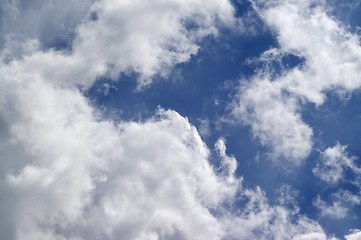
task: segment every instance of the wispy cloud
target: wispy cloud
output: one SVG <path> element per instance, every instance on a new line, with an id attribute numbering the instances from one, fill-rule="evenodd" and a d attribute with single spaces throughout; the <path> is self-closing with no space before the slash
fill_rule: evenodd
<path id="1" fill-rule="evenodd" d="M 332 203 L 328 204 L 318 196 L 313 203 L 320 211 L 320 215 L 324 217 L 330 217 L 338 219 L 347 217 L 351 214 L 351 210 L 355 205 L 359 205 L 361 202 L 361 169 L 356 165 L 355 160 L 358 159 L 354 156 L 349 156 L 346 150 L 347 146 L 337 143 L 334 147 L 330 147 L 321 153 L 321 157 L 313 171 L 314 175 L 318 177 L 329 186 L 339 186 L 340 183 L 347 182 L 355 186 L 359 191 L 355 194 L 340 187 L 339 190 L 331 195 L 331 199 Z M 347 172 L 349 176 L 346 177 Z"/>
<path id="2" fill-rule="evenodd" d="M 354 172 L 358 175 L 361 173 L 361 169 L 357 167 L 355 163 L 356 157 L 354 156 L 349 156 L 346 150 L 347 146 L 337 143 L 336 146 L 327 148 L 325 151 L 321 152 L 321 158 L 314 169 L 313 168 L 313 173 L 318 177 L 329 184 L 336 184 L 345 179 L 344 175 L 346 170 L 349 169 Z"/>

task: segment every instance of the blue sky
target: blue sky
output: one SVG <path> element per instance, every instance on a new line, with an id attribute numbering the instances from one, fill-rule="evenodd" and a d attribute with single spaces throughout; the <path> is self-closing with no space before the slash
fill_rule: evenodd
<path id="1" fill-rule="evenodd" d="M 233 0 L 187 0 L 155 1 L 133 0 L 23 1 L 3 0 L 0 4 L 0 77 L 0 239 L 269 239 L 361 239 L 361 154 L 360 127 L 361 49 L 359 37 L 361 22 L 361 5 L 359 1 L 293 0 Z"/>

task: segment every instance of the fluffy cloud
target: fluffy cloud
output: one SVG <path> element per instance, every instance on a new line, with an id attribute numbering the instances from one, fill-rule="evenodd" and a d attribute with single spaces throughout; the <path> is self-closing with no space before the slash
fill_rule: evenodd
<path id="1" fill-rule="evenodd" d="M 289 97 L 282 94 L 282 89 L 278 88 L 270 79 L 263 79 L 263 76 L 254 78 L 251 82 L 243 84 L 237 97 L 232 106 L 232 114 L 244 123 L 250 125 L 254 136 L 264 145 L 271 148 L 270 158 L 277 163 L 281 159 L 292 164 L 299 165 L 303 159 L 307 157 L 311 150 L 312 146 L 312 129 L 303 122 L 298 111 L 299 106 L 296 98 Z"/>
<path id="2" fill-rule="evenodd" d="M 189 60 L 191 54 L 196 54 L 198 49 L 197 42 L 205 36 L 216 33 L 215 23 L 224 23 L 228 25 L 234 24 L 233 9 L 227 0 L 217 1 L 177 1 L 168 2 L 160 1 L 99 1 L 92 7 L 92 11 L 97 14 L 97 20 L 88 22 L 78 27 L 78 36 L 74 47 L 80 56 L 86 56 L 87 61 L 102 62 L 106 64 L 114 65 L 115 72 L 133 70 L 141 74 L 145 85 L 154 74 L 167 75 L 170 66 Z"/>
<path id="3" fill-rule="evenodd" d="M 232 105 L 233 115 L 244 123 L 251 126 L 253 134 L 265 146 L 271 149 L 271 158 L 275 160 L 284 159 L 298 165 L 309 155 L 313 145 L 311 127 L 303 122 L 301 114 L 302 105 L 307 102 L 311 102 L 317 106 L 322 105 L 326 99 L 325 93 L 332 91 L 342 95 L 352 92 L 361 86 L 360 76 L 361 50 L 359 39 L 357 35 L 351 33 L 343 26 L 327 14 L 326 1 L 318 0 L 309 0 L 297 1 L 293 0 L 281 1 L 276 0 L 270 1 L 253 1 L 254 6 L 261 17 L 274 31 L 278 41 L 279 47 L 266 52 L 258 59 L 265 66 L 248 83 L 242 83 L 239 93 Z M 290 55 L 298 57 L 302 63 L 290 69 L 282 65 L 282 58 Z M 280 66 L 275 71 L 274 65 Z"/>
<path id="4" fill-rule="evenodd" d="M 8 161 L 19 161 L 20 166 L 16 170 L 10 168 L 0 185 L 2 202 L 1 212 L 11 211 L 11 219 L 6 215 L 1 215 L 1 221 L 8 225 L 1 233 L 2 238 L 13 239 L 117 239 L 121 236 L 130 239 L 163 239 L 167 238 L 184 239 L 222 239 L 226 238 L 247 239 L 251 236 L 258 237 L 298 237 L 305 240 L 307 236 L 313 236 L 321 240 L 326 238 L 321 227 L 316 223 L 304 217 L 295 216 L 296 213 L 282 206 L 271 206 L 260 189 L 244 189 L 241 184 L 242 180 L 235 177 L 236 161 L 233 157 L 227 155 L 224 140 L 220 139 L 216 145 L 221 161 L 221 169 L 217 172 L 208 160 L 209 151 L 201 139 L 195 127 L 177 113 L 160 109 L 154 117 L 143 122 L 123 122 L 118 125 L 100 119 L 96 110 L 92 108 L 78 90 L 55 87 L 46 81 L 14 78 L 9 77 L 2 81 L 0 108 L 2 120 L 7 125 L 7 133 L 2 134 L 2 143 L 12 146 L 14 152 L 10 152 Z M 243 207 L 237 207 L 237 202 L 240 197 L 248 203 Z M 24 159 L 16 159 L 18 155 L 27 157 Z"/>
<path id="5" fill-rule="evenodd" d="M 0 153 L 3 157 L 0 166 L 0 238 L 5 239 L 35 240 L 42 239 L 56 240 L 103 239 L 267 239 L 328 239 L 319 223 L 299 214 L 297 206 L 287 207 L 284 199 L 280 203 L 270 204 L 264 192 L 258 187 L 251 189 L 242 186 L 242 179 L 235 176 L 238 161 L 232 156 L 227 155 L 225 139 L 218 140 L 215 146 L 220 160 L 220 169 L 210 164 L 210 151 L 199 135 L 196 129 L 186 118 L 171 110 L 158 109 L 155 116 L 142 122 L 123 122 L 116 124 L 110 120 L 104 120 L 100 112 L 90 104 L 79 88 L 90 87 L 100 75 L 116 76 L 120 72 L 134 71 L 140 74 L 139 85 L 149 84 L 151 77 L 157 74 L 165 76 L 171 67 L 178 63 L 186 61 L 197 52 L 197 42 L 209 34 L 215 34 L 217 24 L 234 25 L 233 9 L 229 1 L 119 1 L 102 0 L 75 10 L 67 0 L 63 5 L 54 5 L 56 10 L 59 6 L 68 10 L 60 11 L 60 23 L 65 18 L 68 11 L 77 16 L 67 28 L 74 29 L 74 39 L 70 40 L 71 49 L 46 49 L 46 41 L 35 32 L 18 29 L 14 33 L 22 35 L 21 40 L 11 45 L 10 37 L 1 53 L 2 61 L 0 65 Z M 280 98 L 280 111 L 288 116 L 291 128 L 301 123 L 300 116 L 293 113 L 297 106 L 296 102 L 286 107 L 286 102 Z M 282 155 L 289 143 L 296 159 L 304 157 L 310 146 L 299 148 L 296 141 L 280 141 L 281 148 L 275 155 Z M 20 8 L 26 2 L 18 1 L 2 1 L 1 10 L 11 8 L 9 15 L 28 10 Z M 294 132 L 299 138 L 310 137 L 310 129 L 305 125 Z M 264 133 L 264 143 L 269 144 L 267 132 L 273 127 L 258 130 Z M 87 14 L 88 18 L 80 20 L 81 14 Z M 46 33 L 48 28 L 39 26 Z M 12 25 L 22 24 L 16 21 Z"/>
<path id="6" fill-rule="evenodd" d="M 71 52 L 43 49 L 42 39 L 32 32 L 21 32 L 22 38 L 18 45 L 8 45 L 14 38 L 9 38 L 2 52 L 3 61 L 0 70 L 2 76 L 0 88 L 1 144 L 1 151 L 7 157 L 2 165 L 1 200 L 1 212 L 12 212 L 1 217 L 4 228 L 0 236 L 5 239 L 117 239 L 121 236 L 130 239 L 156 239 L 176 236 L 189 239 L 195 236 L 200 239 L 221 238 L 222 228 L 208 209 L 216 207 L 226 196 L 233 195 L 238 185 L 225 183 L 215 175 L 207 159 L 208 151 L 194 127 L 175 112 L 160 110 L 157 117 L 144 123 L 125 122 L 116 127 L 111 121 L 101 120 L 101 116 L 75 86 L 79 84 L 85 87 L 91 86 L 99 75 L 124 71 L 136 71 L 148 80 L 155 74 L 165 75 L 165 70 L 177 63 L 187 61 L 197 50 L 196 42 L 206 35 L 217 32 L 214 26 L 218 13 L 221 22 L 233 21 L 233 11 L 228 1 L 215 1 L 205 9 L 200 2 L 185 1 L 162 2 L 97 1 L 91 8 L 91 14 L 96 14 L 96 18 L 86 20 L 75 28 L 76 33 Z M 22 2 L 4 2 L 3 8 L 21 12 Z M 197 24 L 192 30 L 187 24 Z"/>
<path id="7" fill-rule="evenodd" d="M 159 75 L 165 78 L 175 64 L 188 61 L 192 55 L 197 54 L 199 41 L 206 36 L 217 33 L 217 25 L 226 25 L 230 27 L 237 25 L 237 21 L 233 16 L 233 6 L 226 0 L 201 2 L 173 0 L 168 2 L 160 1 L 125 1 L 106 0 L 95 2 L 88 12 L 88 17 L 83 19 L 74 29 L 75 38 L 70 40 L 71 51 L 56 51 L 55 49 L 38 51 L 41 47 L 41 41 L 30 34 L 24 33 L 18 44 L 8 33 L 9 38 L 2 53 L 3 58 L 18 68 L 16 72 L 29 72 L 49 81 L 68 87 L 78 85 L 85 87 L 90 87 L 98 76 L 105 75 L 116 78 L 120 72 L 126 73 L 135 72 L 140 75 L 139 80 L 139 86 L 150 84 L 152 76 Z M 17 59 L 21 59 L 21 64 L 17 64 Z M 63 22 L 65 16 L 58 21 Z M 15 10 L 17 5 L 11 5 Z"/>
<path id="8" fill-rule="evenodd" d="M 116 239 L 120 236 L 130 239 L 144 239 L 177 236 L 188 239 L 195 235 L 200 239 L 220 239 L 222 232 L 221 225 L 208 210 L 217 206 L 227 198 L 233 196 L 240 186 L 235 179 L 232 184 L 221 179 L 228 178 L 226 173 L 219 179 L 208 162 L 209 151 L 194 128 L 186 119 L 171 111 L 159 110 L 157 116 L 143 123 L 124 122 L 117 126 L 111 122 L 100 120 L 96 112 L 78 90 L 54 87 L 44 80 L 9 78 L 2 81 L 1 90 L 0 113 L 9 133 L 3 133 L 2 143 L 13 146 L 14 151 L 21 150 L 26 159 L 16 159 L 16 153 L 9 153 L 9 161 L 18 161 L 22 163 L 15 172 L 10 168 L 1 184 L 2 192 L 10 192 L 2 196 L 2 210 L 12 209 L 13 225 L 1 233 L 3 238 L 22 239 L 59 239 L 75 237 L 86 239 Z M 8 222 L 4 214 L 0 222 Z"/>
<path id="9" fill-rule="evenodd" d="M 349 234 L 345 236 L 345 239 L 348 240 L 357 240 L 361 239 L 361 231 L 357 229 L 354 230 Z"/>

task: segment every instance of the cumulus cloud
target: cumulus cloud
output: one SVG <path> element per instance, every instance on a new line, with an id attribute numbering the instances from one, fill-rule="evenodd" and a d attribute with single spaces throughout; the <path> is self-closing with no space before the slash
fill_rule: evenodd
<path id="1" fill-rule="evenodd" d="M 165 76 L 172 65 L 188 61 L 191 55 L 197 53 L 198 47 L 197 42 L 205 36 L 216 33 L 215 23 L 233 25 L 235 20 L 233 16 L 233 8 L 227 0 L 217 1 L 198 2 L 192 1 L 172 1 L 168 2 L 160 1 L 99 1 L 91 8 L 97 15 L 97 20 L 88 22 L 78 27 L 78 37 L 74 46 L 78 54 L 87 56 L 88 61 L 99 62 L 100 58 L 106 64 L 114 65 L 116 72 L 120 70 L 125 71 L 130 68 L 142 75 L 145 85 L 154 74 Z M 89 49 L 93 50 L 90 54 Z"/>
<path id="2" fill-rule="evenodd" d="M 233 104 L 232 114 L 244 123 L 250 125 L 254 136 L 258 140 L 265 146 L 272 148 L 269 157 L 277 163 L 281 159 L 292 164 L 299 165 L 303 159 L 307 157 L 311 150 L 312 146 L 312 129 L 302 121 L 298 108 L 299 108 L 297 99 L 282 95 L 282 89 L 278 88 L 270 79 L 262 79 L 257 77 L 249 83 L 242 84 L 237 99 Z"/>
<path id="3" fill-rule="evenodd" d="M 21 40 L 12 45 L 7 40 L 1 53 L 0 74 L 0 154 L 5 157 L 1 160 L 0 193 L 0 238 L 25 240 L 52 239 L 175 239 L 327 239 L 327 235 L 318 223 L 300 214 L 296 205 L 291 209 L 283 203 L 270 204 L 264 192 L 258 187 L 253 189 L 242 186 L 242 179 L 235 175 L 237 164 L 236 158 L 227 154 L 225 140 L 220 138 L 215 145 L 221 163 L 219 170 L 210 163 L 210 151 L 201 138 L 196 129 L 186 118 L 171 110 L 158 109 L 153 117 L 140 122 L 121 122 L 117 124 L 110 120 L 104 120 L 99 110 L 92 106 L 79 88 L 88 88 L 102 75 L 116 76 L 119 72 L 136 71 L 140 76 L 139 85 L 147 85 L 153 75 L 166 76 L 170 68 L 178 63 L 187 61 L 198 49 L 197 42 L 208 34 L 216 34 L 217 24 L 234 25 L 233 9 L 229 1 L 121 1 L 99 0 L 80 9 L 73 9 L 73 4 L 67 1 L 54 7 L 65 7 L 60 12 L 60 23 L 68 16 L 76 15 L 68 29 L 74 29 L 74 37 L 70 43 L 70 49 L 46 49 L 46 39 L 37 32 L 15 27 L 15 33 L 22 35 Z M 2 1 L 0 9 L 9 9 L 11 14 L 26 13 L 25 1 Z M 292 107 L 289 116 L 291 124 L 301 122 L 300 117 L 292 114 Z M 43 24 L 43 18 L 48 19 L 48 10 L 44 10 L 41 21 L 33 20 L 33 24 Z M 306 150 L 294 148 L 294 155 L 302 157 Z M 289 112 L 284 107 L 281 99 L 281 112 Z M 47 27 L 40 26 L 41 31 L 47 32 Z M 13 27 L 22 24 L 14 20 Z M 281 142 L 282 147 L 287 148 L 287 142 Z M 88 15 L 80 21 L 82 14 Z"/>
<path id="4" fill-rule="evenodd" d="M 139 80 L 139 86 L 147 85 L 156 74 L 165 78 L 175 64 L 188 61 L 192 55 L 196 54 L 198 50 L 198 44 L 201 39 L 208 35 L 217 33 L 217 25 L 226 25 L 230 27 L 236 26 L 237 22 L 233 15 L 233 7 L 227 0 L 202 2 L 186 1 L 123 1 L 106 0 L 95 2 L 87 12 L 88 17 L 82 19 L 79 24 L 74 27 L 74 38 L 70 41 L 71 51 L 58 51 L 54 49 L 38 51 L 41 47 L 41 41 L 30 34 L 23 34 L 20 43 L 11 48 L 7 47 L 2 53 L 3 57 L 9 59 L 14 66 L 19 68 L 17 72 L 29 72 L 49 81 L 69 87 L 77 84 L 86 88 L 92 85 L 98 75 L 104 75 L 115 78 L 121 73 L 135 72 L 140 75 Z M 8 42 L 14 42 L 11 37 Z M 61 24 L 63 18 L 58 20 Z M 16 63 L 21 59 L 21 64 Z"/>
<path id="5" fill-rule="evenodd" d="M 307 0 L 297 1 L 293 0 L 281 1 L 276 0 L 268 1 L 253 1 L 253 5 L 262 19 L 274 31 L 279 47 L 267 51 L 258 59 L 264 66 L 251 80 L 243 81 L 236 99 L 232 105 L 233 115 L 244 123 L 251 126 L 254 136 L 265 146 L 271 149 L 270 157 L 275 160 L 283 159 L 298 166 L 310 153 L 313 145 L 312 135 L 312 128 L 303 122 L 301 114 L 302 105 L 307 102 L 313 103 L 316 107 L 322 105 L 325 101 L 327 92 L 333 91 L 342 96 L 355 90 L 361 86 L 360 69 L 361 49 L 358 35 L 349 32 L 346 27 L 328 15 L 328 11 L 326 1 L 320 0 Z M 290 69 L 282 65 L 282 58 L 291 55 L 299 58 L 301 63 Z"/>
<path id="6" fill-rule="evenodd" d="M 94 3 L 86 14 L 93 16 L 83 19 L 74 29 L 75 36 L 71 43 L 71 50 L 44 49 L 44 42 L 37 32 L 31 32 L 16 28 L 20 24 L 16 15 L 13 23 L 4 23 L 15 28 L 2 50 L 0 97 L 1 135 L 1 150 L 10 164 L 2 164 L 1 189 L 1 212 L 12 212 L 0 218 L 5 227 L 1 233 L 3 239 L 117 239 L 121 236 L 130 239 L 156 239 L 176 236 L 180 238 L 219 239 L 222 234 L 221 225 L 208 210 L 220 204 L 226 196 L 232 196 L 239 186 L 235 183 L 229 184 L 218 178 L 208 162 L 208 150 L 193 126 L 175 112 L 160 110 L 155 118 L 143 123 L 124 122 L 116 127 L 113 122 L 102 120 L 100 113 L 90 105 L 77 86 L 90 87 L 99 75 L 131 71 L 139 72 L 142 85 L 156 74 L 165 75 L 167 70 L 175 64 L 186 61 L 198 50 L 197 42 L 206 35 L 216 33 L 216 24 L 233 22 L 233 7 L 226 1 L 214 1 L 204 7 L 202 2 L 184 1 L 162 2 L 111 1 L 105 0 Z M 5 2 L 0 6 L 11 14 L 33 15 L 31 6 L 24 7 L 25 2 Z M 63 7 L 67 6 L 67 2 L 55 9 L 62 17 L 56 21 L 64 22 Z M 40 24 L 44 21 L 40 20 L 35 25 L 49 34 L 48 29 Z M 10 45 L 16 35 L 21 35 L 21 40 Z"/>
<path id="7" fill-rule="evenodd" d="M 300 219 L 295 222 L 293 212 L 284 207 L 269 205 L 264 194 L 259 188 L 255 190 L 242 188 L 241 179 L 235 178 L 236 162 L 234 157 L 226 155 L 225 141 L 221 139 L 216 144 L 221 160 L 222 171 L 218 173 L 209 162 L 209 151 L 193 125 L 174 111 L 159 109 L 154 117 L 143 122 L 122 122 L 118 125 L 100 119 L 96 110 L 92 108 L 79 90 L 55 87 L 46 81 L 22 79 L 17 78 L 2 81 L 0 108 L 2 119 L 7 125 L 8 132 L 2 140 L 14 146 L 14 151 L 21 151 L 27 159 L 17 159 L 17 154 L 12 152 L 10 161 L 20 161 L 22 165 L 15 172 L 10 168 L 1 184 L 2 212 L 11 211 L 11 219 L 6 215 L 1 215 L 1 222 L 5 222 L 9 226 L 1 232 L 1 238 L 14 239 L 115 239 L 122 237 L 129 239 L 226 239 L 230 237 L 249 240 L 249 236 L 262 237 L 299 237 L 316 236 L 318 240 L 326 238 L 322 228 L 315 222 L 304 217 L 296 217 Z M 235 204 L 240 197 L 248 202 L 243 209 L 238 209 Z"/>

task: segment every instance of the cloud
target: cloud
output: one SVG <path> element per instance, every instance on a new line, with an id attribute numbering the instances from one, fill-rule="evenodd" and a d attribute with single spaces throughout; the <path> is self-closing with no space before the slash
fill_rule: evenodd
<path id="1" fill-rule="evenodd" d="M 225 239 L 316 239 L 320 240 L 328 238 L 322 228 L 318 223 L 299 214 L 298 211 L 297 206 L 290 208 L 285 206 L 283 202 L 278 205 L 270 206 L 264 193 L 258 186 L 256 189 L 245 189 L 241 199 L 247 200 L 245 206 L 238 211 L 238 215 L 224 220 L 225 221 L 226 231 L 228 234 Z"/>
<path id="2" fill-rule="evenodd" d="M 319 196 L 313 201 L 313 205 L 317 207 L 320 212 L 320 216 L 328 218 L 340 219 L 348 217 L 350 215 L 351 209 L 354 205 L 359 205 L 361 201 L 361 196 L 353 194 L 349 191 L 343 190 L 342 189 L 337 192 L 331 195 L 333 199 L 332 204 L 328 204 L 324 201 Z"/>
<path id="3" fill-rule="evenodd" d="M 62 1 L 50 0 L 45 2 L 38 0 L 5 0 L 0 2 L 0 22 L 1 26 L 0 35 L 0 46 L 2 47 L 7 42 L 22 42 L 23 39 L 38 39 L 43 50 L 49 47 L 55 47 L 59 45 L 69 45 L 74 37 L 75 27 L 85 18 L 94 0 L 74 0 L 76 1 L 66 0 Z"/>
<path id="4" fill-rule="evenodd" d="M 361 231 L 357 229 L 356 229 L 352 231 L 351 232 L 351 233 L 345 236 L 345 239 L 348 240 L 357 240 L 361 238 Z"/>
<path id="5" fill-rule="evenodd" d="M 312 129 L 303 122 L 300 115 L 297 110 L 299 107 L 296 99 L 291 97 L 283 96 L 280 89 L 269 79 L 262 79 L 256 77 L 249 83 L 243 84 L 237 97 L 232 106 L 232 115 L 245 124 L 250 125 L 254 136 L 263 145 L 271 148 L 271 152 L 269 156 L 276 163 L 282 159 L 291 164 L 297 165 L 301 164 L 302 160 L 307 157 L 311 150 L 312 146 Z"/>
<path id="6" fill-rule="evenodd" d="M 283 203 L 270 204 L 260 186 L 253 189 L 242 186 L 242 179 L 235 175 L 237 164 L 235 157 L 227 155 L 225 140 L 220 138 L 215 145 L 220 161 L 220 170 L 210 163 L 210 151 L 202 140 L 195 127 L 175 111 L 159 108 L 153 117 L 140 122 L 123 121 L 118 124 L 110 120 L 104 120 L 100 111 L 92 106 L 80 90 L 91 86 L 99 76 L 115 76 L 121 72 L 136 71 L 140 76 L 139 85 L 148 85 L 154 75 L 166 76 L 170 68 L 197 53 L 198 41 L 208 34 L 216 34 L 217 24 L 234 25 L 232 5 L 227 1 L 97 1 L 90 7 L 73 10 L 71 2 L 64 2 L 64 9 L 59 10 L 60 22 L 65 18 L 68 11 L 77 16 L 66 29 L 74 29 L 74 38 L 70 41 L 71 49 L 46 49 L 48 36 L 44 38 L 36 31 L 28 32 L 21 28 L 14 33 L 22 35 L 20 40 L 12 45 L 7 40 L 1 53 L 2 61 L 0 65 L 0 155 L 5 157 L 1 162 L 0 191 L 0 239 L 38 239 L 60 240 L 99 239 L 247 239 L 251 238 L 276 239 L 288 238 L 301 239 L 327 239 L 327 235 L 318 223 L 300 214 L 294 202 L 291 209 Z M 299 129 L 300 116 L 293 113 L 298 105 L 280 100 L 279 107 L 281 113 L 286 113 L 291 127 L 299 138 L 310 137 L 310 129 L 305 125 Z M 297 147 L 298 140 L 288 142 L 281 141 L 278 156 L 291 144 L 295 158 L 303 158 L 309 147 Z M 29 20 L 34 16 L 29 8 L 21 8 L 26 1 L 4 1 L 1 7 L 15 12 L 29 13 Z M 42 19 L 48 19 L 48 10 L 44 10 L 41 20 L 31 20 L 35 24 L 40 24 L 41 33 L 49 32 Z M 15 20 L 9 25 L 18 26 L 22 21 Z M 89 18 L 81 18 L 85 11 Z M 268 137 L 266 132 L 264 140 L 267 145 Z"/>
<path id="7" fill-rule="evenodd" d="M 0 69 L 2 76 L 0 87 L 1 145 L 0 151 L 8 163 L 2 163 L 2 173 L 0 187 L 2 204 L 0 208 L 1 216 L 1 239 L 117 239 L 121 236 L 128 239 L 191 238 L 195 236 L 199 239 L 218 239 L 223 235 L 221 223 L 209 212 L 239 188 L 238 182 L 227 183 L 217 176 L 208 162 L 208 150 L 195 129 L 186 119 L 171 111 L 159 110 L 157 116 L 143 123 L 123 122 L 116 127 L 113 122 L 103 120 L 100 113 L 90 105 L 77 86 L 90 87 L 99 75 L 133 71 L 141 75 L 140 84 L 149 83 L 151 77 L 156 74 L 164 75 L 175 64 L 186 61 L 198 50 L 197 42 L 207 35 L 216 33 L 215 22 L 230 24 L 233 20 L 233 8 L 227 1 L 200 2 L 186 1 L 159 2 L 97 1 L 88 13 L 97 16 L 92 19 L 84 19 L 74 27 L 75 37 L 71 41 L 71 50 L 44 49 L 44 40 L 37 31 L 31 32 L 15 27 L 21 24 L 17 18 L 10 24 L 15 30 L 8 38 L 1 55 L 3 60 Z M 25 2 L 4 2 L 0 7 L 25 15 L 33 16 L 32 9 L 22 7 Z M 49 33 L 41 18 L 48 18 L 47 8 L 39 21 L 32 21 L 40 30 Z M 62 16 L 58 22 L 64 22 L 62 10 L 68 3 L 55 10 Z M 14 37 L 20 36 L 20 40 L 14 43 Z"/>
<path id="8" fill-rule="evenodd" d="M 192 55 L 196 55 L 199 48 L 198 44 L 205 36 L 217 34 L 217 26 L 224 25 L 231 27 L 236 26 L 238 21 L 233 17 L 234 10 L 232 6 L 227 0 L 200 2 L 175 0 L 170 2 L 158 1 L 125 1 L 105 0 L 95 2 L 87 13 L 88 17 L 81 19 L 80 23 L 74 27 L 74 37 L 70 40 L 71 51 L 53 49 L 40 51 L 41 41 L 30 34 L 25 34 L 21 37 L 20 42 L 13 47 L 14 38 L 9 37 L 8 41 L 5 45 L 6 49 L 2 51 L 2 55 L 5 60 L 10 61 L 13 66 L 18 68 L 17 72 L 29 72 L 49 81 L 68 87 L 79 85 L 85 88 L 90 87 L 98 76 L 106 75 L 116 80 L 120 72 L 126 73 L 135 72 L 139 75 L 138 83 L 140 87 L 149 84 L 155 75 L 164 77 L 168 75 L 172 67 L 177 64 L 188 61 Z M 20 59 L 22 64 L 17 64 Z M 63 18 L 58 19 L 62 23 Z"/>
<path id="9" fill-rule="evenodd" d="M 321 160 L 317 163 L 316 167 L 312 170 L 314 174 L 322 180 L 330 184 L 336 184 L 340 181 L 344 179 L 344 172 L 348 168 L 357 173 L 361 173 L 361 170 L 356 166 L 354 162 L 356 158 L 355 156 L 349 157 L 346 151 L 347 146 L 337 143 L 336 146 L 328 148 L 323 152 L 321 152 Z"/>
<path id="10" fill-rule="evenodd" d="M 217 32 L 215 24 L 225 24 L 231 26 L 236 22 L 233 16 L 233 7 L 227 0 L 217 1 L 198 2 L 190 1 L 172 1 L 168 2 L 160 1 L 99 1 L 92 7 L 92 11 L 97 13 L 97 20 L 88 22 L 78 27 L 78 37 L 75 43 L 75 49 L 82 55 L 87 55 L 89 60 L 99 62 L 99 57 L 107 64 L 114 64 L 116 71 L 125 71 L 130 68 L 142 75 L 145 85 L 148 78 L 156 74 L 163 76 L 167 75 L 168 68 L 178 63 L 189 61 L 191 55 L 197 53 L 198 47 L 197 43 L 204 37 Z M 90 55 L 88 49 L 93 49 Z"/>
<path id="11" fill-rule="evenodd" d="M 346 27 L 328 15 L 326 1 L 319 0 L 287 1 L 260 1 L 253 1 L 253 5 L 262 19 L 273 30 L 279 46 L 263 53 L 258 60 L 264 66 L 249 80 L 242 80 L 240 90 L 231 106 L 233 115 L 246 125 L 250 125 L 254 136 L 265 146 L 270 148 L 270 157 L 277 162 L 290 162 L 297 166 L 310 154 L 313 146 L 313 133 L 312 128 L 303 122 L 301 113 L 303 104 L 308 102 L 313 103 L 316 107 L 322 105 L 326 100 L 326 93 L 332 91 L 342 96 L 358 89 L 361 85 L 360 79 L 361 49 L 358 36 L 349 32 Z M 292 68 L 282 65 L 282 59 L 287 56 L 293 56 L 301 60 L 299 64 Z"/>
<path id="12" fill-rule="evenodd" d="M 337 186 L 343 182 L 348 182 L 355 186 L 358 190 L 355 194 L 341 188 L 335 193 L 331 194 L 332 203 L 328 204 L 318 196 L 313 202 L 313 205 L 319 209 L 321 217 L 330 217 L 338 219 L 344 218 L 350 215 L 351 208 L 361 203 L 361 197 L 360 193 L 361 191 L 360 178 L 361 169 L 355 164 L 356 156 L 349 156 L 346 150 L 347 146 L 337 143 L 334 147 L 330 147 L 321 153 L 321 157 L 313 171 L 313 174 L 329 185 Z M 347 173 L 349 177 L 345 177 Z"/>
<path id="13" fill-rule="evenodd" d="M 19 164 L 16 169 L 10 166 L 0 185 L 2 203 L 0 208 L 1 212 L 11 212 L 9 220 L 8 215 L 1 215 L 0 221 L 5 223 L 6 228 L 0 233 L 2 238 L 20 239 L 117 239 L 121 236 L 130 239 L 162 239 L 166 238 L 185 239 L 225 239 L 229 238 L 246 239 L 250 236 L 259 237 L 300 237 L 315 236 L 319 239 L 325 239 L 326 235 L 317 223 L 279 205 L 271 206 L 260 188 L 254 190 L 241 187 L 242 180 L 234 176 L 236 168 L 236 159 L 226 154 L 225 140 L 221 139 L 217 141 L 216 146 L 221 162 L 222 170 L 217 172 L 209 162 L 209 150 L 203 142 L 196 129 L 186 119 L 174 111 L 159 109 L 154 117 L 141 122 L 122 122 L 118 125 L 102 119 L 97 110 L 93 108 L 77 88 L 62 88 L 40 78 L 30 78 L 5 73 L 12 70 L 8 65 L 4 72 L 0 89 L 0 114 L 6 130 L 1 139 L 2 146 L 13 146 L 5 149 L 10 157 L 6 160 Z M 237 206 L 239 199 L 243 199 L 246 203 L 245 207 Z"/>
<path id="14" fill-rule="evenodd" d="M 208 150 L 195 129 L 186 119 L 171 111 L 159 110 L 157 116 L 143 123 L 124 122 L 117 126 L 110 122 L 97 119 L 96 112 L 78 90 L 56 88 L 43 81 L 34 81 L 26 83 L 26 79 L 17 83 L 11 80 L 1 83 L 2 94 L 0 111 L 3 121 L 7 123 L 12 140 L 9 144 L 25 147 L 19 148 L 29 160 L 16 172 L 9 171 L 1 186 L 3 190 L 7 189 L 11 194 L 2 195 L 3 200 L 2 209 L 13 209 L 14 226 L 1 234 L 16 235 L 16 239 L 58 239 L 78 236 L 84 239 L 100 239 L 103 235 L 110 239 L 117 239 L 120 234 L 130 239 L 148 239 L 152 236 L 172 236 L 177 233 L 188 239 L 195 235 L 201 239 L 219 238 L 221 231 L 219 224 L 207 209 L 215 207 L 228 196 L 232 196 L 237 187 L 224 182 L 216 176 L 208 162 Z M 15 152 L 8 161 L 17 161 Z M 4 215 L 1 222 L 8 222 Z"/>
<path id="15" fill-rule="evenodd" d="M 225 178 L 226 176 L 226 181 L 232 183 L 236 182 L 237 181 L 241 181 L 241 179 L 239 180 L 235 179 L 234 175 L 236 171 L 237 167 L 237 161 L 233 156 L 229 156 L 226 154 L 226 150 L 225 139 L 221 138 L 220 137 L 215 144 L 215 148 L 221 158 L 220 168 L 218 169 Z"/>
<path id="16" fill-rule="evenodd" d="M 222 163 L 223 170 L 218 174 L 209 163 L 209 150 L 202 141 L 195 127 L 174 111 L 159 109 L 154 117 L 143 122 L 123 122 L 118 125 L 99 119 L 97 111 L 91 107 L 79 90 L 55 87 L 46 81 L 34 80 L 30 82 L 26 79 L 17 81 L 13 79 L 3 80 L 1 87 L 0 111 L 3 120 L 7 125 L 11 138 L 5 135 L 3 141 L 14 146 L 14 151 L 21 150 L 28 159 L 15 173 L 9 169 L 5 179 L 0 183 L 2 200 L 1 211 L 11 211 L 12 220 L 3 214 L 0 222 L 5 222 L 10 226 L 0 233 L 2 237 L 12 236 L 16 239 L 117 239 L 121 236 L 130 239 L 159 239 L 166 238 L 187 239 L 223 239 L 231 236 L 240 239 L 247 239 L 251 236 L 307 236 L 311 233 L 321 239 L 326 239 L 322 228 L 316 223 L 302 216 L 297 222 L 291 221 L 292 212 L 282 206 L 270 206 L 261 190 L 242 189 L 241 181 L 233 175 L 236 169 L 236 159 L 227 155 L 224 140 L 220 139 L 216 144 Z M 242 212 L 236 211 L 235 203 L 240 196 L 248 202 Z M 8 161 L 19 161 L 15 157 Z M 240 230 L 239 225 L 246 226 Z M 13 153 L 13 157 L 19 156 Z"/>

